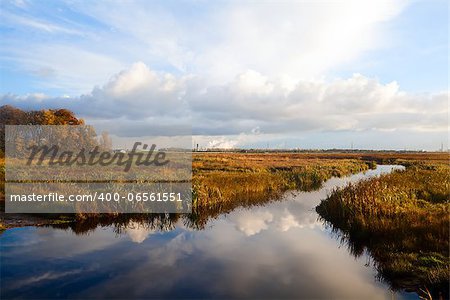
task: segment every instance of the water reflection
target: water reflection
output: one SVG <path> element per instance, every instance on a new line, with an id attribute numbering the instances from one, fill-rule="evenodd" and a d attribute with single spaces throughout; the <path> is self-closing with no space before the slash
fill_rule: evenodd
<path id="1" fill-rule="evenodd" d="M 209 298 L 350 298 L 364 299 L 391 298 L 391 293 L 386 285 L 375 279 L 376 273 L 371 267 L 365 266 L 369 258 L 363 255 L 356 259 L 336 239 L 330 238 L 330 232 L 318 219 L 314 208 L 333 188 L 361 178 L 389 171 L 391 167 L 381 167 L 376 170 L 346 178 L 334 178 L 326 182 L 321 189 L 313 192 L 287 193 L 282 201 L 271 201 L 263 206 L 229 209 L 225 209 L 226 214 L 220 215 L 220 210 L 213 210 L 210 215 L 172 215 L 168 214 L 147 216 L 137 215 L 120 216 L 114 220 L 101 218 L 58 228 L 18 228 L 5 232 L 1 237 L 2 297 L 39 298 Z"/>

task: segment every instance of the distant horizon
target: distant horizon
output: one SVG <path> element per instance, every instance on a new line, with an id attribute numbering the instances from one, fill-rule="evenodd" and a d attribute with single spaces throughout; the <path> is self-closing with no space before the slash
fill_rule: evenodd
<path id="1" fill-rule="evenodd" d="M 357 149 L 335 148 L 315 148 L 317 149 L 311 148 L 267 148 L 269 149 L 261 148 L 203 148 L 196 151 L 193 147 L 194 152 L 217 152 L 224 151 L 222 152 L 246 151 L 256 151 L 261 152 L 265 151 L 272 152 L 328 152 L 332 151 L 341 152 L 400 152 L 423 153 L 437 153 L 450 152 L 450 149 L 438 150 L 431 150 L 409 149 Z"/>

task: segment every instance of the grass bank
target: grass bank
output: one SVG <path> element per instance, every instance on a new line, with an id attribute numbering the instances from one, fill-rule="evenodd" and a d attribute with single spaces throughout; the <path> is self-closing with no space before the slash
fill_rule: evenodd
<path id="1" fill-rule="evenodd" d="M 450 274 L 449 245 L 449 232 L 450 166 L 446 163 L 409 161 L 406 171 L 400 171 L 356 183 L 334 191 L 316 209 L 320 216 L 339 232 L 355 256 L 360 256 L 366 249 L 373 258 L 380 279 L 386 280 L 395 289 L 405 289 L 422 293 L 421 289 L 429 289 L 434 296 L 447 298 Z"/>
<path id="2" fill-rule="evenodd" d="M 260 202 L 264 199 L 276 198 L 286 190 L 311 190 L 319 188 L 324 181 L 334 176 L 342 176 L 367 170 L 371 163 L 356 159 L 347 159 L 309 158 L 301 154 L 291 153 L 244 153 L 198 153 L 193 156 L 193 177 L 194 207 L 209 207 L 226 203 L 234 202 L 242 204 L 250 204 L 254 202 Z"/>

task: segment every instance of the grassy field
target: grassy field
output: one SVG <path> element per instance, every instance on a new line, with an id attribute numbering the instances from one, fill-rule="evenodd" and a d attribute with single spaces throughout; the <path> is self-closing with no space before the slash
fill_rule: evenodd
<path id="1" fill-rule="evenodd" d="M 380 277 L 388 281 L 392 287 L 420 292 L 428 288 L 434 296 L 443 295 L 448 298 L 448 290 L 450 273 L 449 246 L 449 233 L 450 165 L 438 159 L 416 161 L 414 160 L 403 162 L 407 167 L 405 171 L 399 171 L 376 178 L 368 179 L 335 191 L 317 207 L 317 212 L 336 230 L 343 232 L 344 239 L 354 256 L 360 256 L 366 248 L 373 258 Z"/>
<path id="2" fill-rule="evenodd" d="M 212 153 L 208 152 L 193 153 L 193 210 L 200 215 L 210 215 L 225 210 L 231 210 L 238 206 L 246 206 L 266 202 L 279 197 L 284 191 L 292 189 L 311 190 L 320 187 L 323 181 L 333 176 L 342 176 L 362 171 L 375 166 L 376 163 L 419 164 L 423 162 L 443 163 L 448 157 L 443 153 L 409 153 L 387 152 L 355 152 L 346 153 L 332 152 L 293 153 L 289 152 L 281 153 L 277 152 L 259 153 Z M 5 172 L 4 159 L 0 157 L 0 204 L 4 204 L 4 176 Z"/>

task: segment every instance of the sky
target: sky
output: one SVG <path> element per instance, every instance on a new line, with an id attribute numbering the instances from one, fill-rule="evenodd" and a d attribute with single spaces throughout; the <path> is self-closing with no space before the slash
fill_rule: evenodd
<path id="1" fill-rule="evenodd" d="M 91 124 L 107 128 L 117 137 L 137 137 L 149 128 L 187 125 L 192 128 L 193 142 L 203 147 L 234 148 L 299 148 L 303 149 L 332 148 L 420 150 L 438 150 L 441 146 L 448 147 L 448 46 L 448 1 L 421 1 L 128 1 L 0 1 L 0 105 L 8 104 L 24 109 L 68 108 Z"/>

